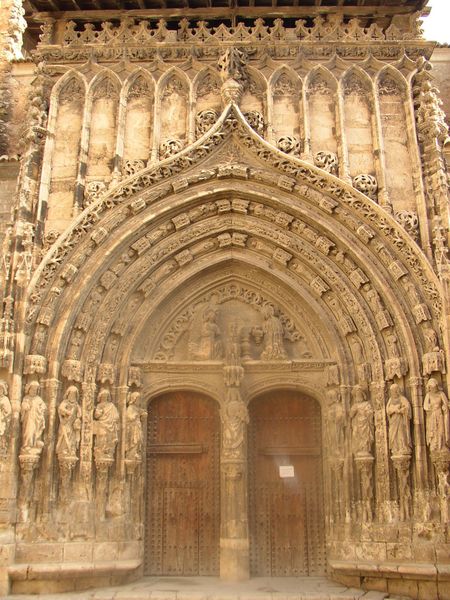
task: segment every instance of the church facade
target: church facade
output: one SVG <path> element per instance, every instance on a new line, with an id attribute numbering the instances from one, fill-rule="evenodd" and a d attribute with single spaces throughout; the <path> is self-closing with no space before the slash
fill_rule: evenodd
<path id="1" fill-rule="evenodd" d="M 203 575 L 238 581 L 258 576 L 327 576 L 349 585 L 417 598 L 450 598 L 449 486 L 450 426 L 448 393 L 449 337 L 448 189 L 444 152 L 447 130 L 430 63 L 434 44 L 423 39 L 419 19 L 425 2 L 302 2 L 280 6 L 158 3 L 128 6 L 100 1 L 67 9 L 63 1 L 27 5 L 11 0 L 1 9 L 0 136 L 2 199 L 12 211 L 3 228 L 0 357 L 0 593 L 65 591 L 125 582 L 147 575 Z M 39 39 L 33 42 L 33 22 L 40 25 Z"/>

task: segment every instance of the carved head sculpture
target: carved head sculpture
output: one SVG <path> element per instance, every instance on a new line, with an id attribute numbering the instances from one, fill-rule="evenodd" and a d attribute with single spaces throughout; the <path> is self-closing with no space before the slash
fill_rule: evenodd
<path id="1" fill-rule="evenodd" d="M 110 402 L 111 400 L 111 395 L 109 390 L 104 388 L 99 391 L 97 400 L 99 404 L 102 403 Z"/>
<path id="2" fill-rule="evenodd" d="M 263 308 L 262 312 L 265 319 L 267 319 L 274 316 L 274 309 L 272 305 L 268 304 L 266 304 Z"/>
<path id="3" fill-rule="evenodd" d="M 3 396 L 7 396 L 8 394 L 8 385 L 5 381 L 1 380 L 0 381 L 0 395 Z"/>
<path id="4" fill-rule="evenodd" d="M 332 388 L 332 389 L 327 390 L 327 398 L 330 405 L 339 402 L 339 393 L 337 389 L 336 388 Z"/>
<path id="5" fill-rule="evenodd" d="M 140 402 L 141 395 L 140 392 L 132 392 L 128 397 L 128 405 L 137 404 L 141 403 Z"/>
<path id="6" fill-rule="evenodd" d="M 437 380 L 433 378 L 430 378 L 427 383 L 426 387 L 427 391 L 432 392 L 438 391 L 439 390 L 439 386 Z"/>
<path id="7" fill-rule="evenodd" d="M 67 389 L 63 399 L 71 403 L 76 403 L 78 400 L 78 396 L 79 394 L 78 389 L 76 386 L 72 385 Z"/>
<path id="8" fill-rule="evenodd" d="M 398 401 L 401 395 L 400 392 L 400 388 L 399 385 L 394 383 L 389 387 L 391 401 L 392 400 Z"/>
<path id="9" fill-rule="evenodd" d="M 356 385 L 352 390 L 352 399 L 354 403 L 366 402 L 367 400 L 366 395 L 364 391 L 360 385 Z"/>
<path id="10" fill-rule="evenodd" d="M 26 394 L 32 396 L 37 396 L 39 392 L 40 388 L 40 383 L 36 380 L 34 380 L 27 384 L 27 385 L 25 389 Z"/>

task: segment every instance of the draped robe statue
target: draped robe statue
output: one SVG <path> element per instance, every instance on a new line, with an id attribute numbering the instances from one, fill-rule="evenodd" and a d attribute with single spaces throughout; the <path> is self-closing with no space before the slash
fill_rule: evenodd
<path id="1" fill-rule="evenodd" d="M 411 407 L 409 400 L 405 396 L 401 395 L 399 386 L 396 383 L 390 386 L 390 396 L 386 407 L 386 411 L 389 422 L 389 444 L 392 456 L 407 455 L 411 454 L 411 435 L 410 431 Z"/>

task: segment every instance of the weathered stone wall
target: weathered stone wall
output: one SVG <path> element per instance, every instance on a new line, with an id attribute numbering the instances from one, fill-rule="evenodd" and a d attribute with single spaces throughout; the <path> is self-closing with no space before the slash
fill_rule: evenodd
<path id="1" fill-rule="evenodd" d="M 58 591 L 124 581 L 142 574 L 145 548 L 145 421 L 152 400 L 168 390 L 191 389 L 210 396 L 221 408 L 220 575 L 237 579 L 249 574 L 246 431 L 248 403 L 269 390 L 291 388 L 315 400 L 321 407 L 324 490 L 322 537 L 326 535 L 328 569 L 337 579 L 401 594 L 449 597 L 448 399 L 449 320 L 448 307 L 448 191 L 442 151 L 447 133 L 428 66 L 433 44 L 421 41 L 414 17 L 368 27 L 333 16 L 306 26 L 305 22 L 214 28 L 180 21 L 177 29 L 130 20 L 82 27 L 73 22 L 46 22 L 31 73 L 31 63 L 13 63 L 8 119 L 14 131 L 8 152 L 22 154 L 14 201 L 14 221 L 3 245 L 0 347 L 2 426 L 0 433 L 0 522 L 6 545 L 1 584 L 6 591 Z M 5 169 L 7 204 L 14 179 L 10 161 Z"/>

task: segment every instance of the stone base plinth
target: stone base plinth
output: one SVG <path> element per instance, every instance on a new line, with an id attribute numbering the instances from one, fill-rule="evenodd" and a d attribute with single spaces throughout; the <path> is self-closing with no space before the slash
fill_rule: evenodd
<path id="1" fill-rule="evenodd" d="M 18 594 L 32 594 L 57 593 L 101 587 L 122 585 L 142 577 L 142 568 L 140 560 L 117 560 L 115 561 L 100 561 L 93 563 L 42 563 L 31 564 L 27 563 L 11 565 L 8 569 L 10 592 Z"/>
<path id="2" fill-rule="evenodd" d="M 220 579 L 230 581 L 244 581 L 249 579 L 249 543 L 248 539 L 234 539 L 222 538 L 220 541 Z"/>
<path id="3" fill-rule="evenodd" d="M 374 590 L 392 595 L 405 596 L 412 599 L 422 600 L 434 598 L 445 600 L 450 600 L 450 564 L 414 563 L 409 562 L 401 563 L 388 562 L 388 561 L 373 563 L 361 561 L 357 562 L 331 560 L 329 564 L 329 576 L 335 581 L 350 587 L 361 588 L 365 590 Z"/>

